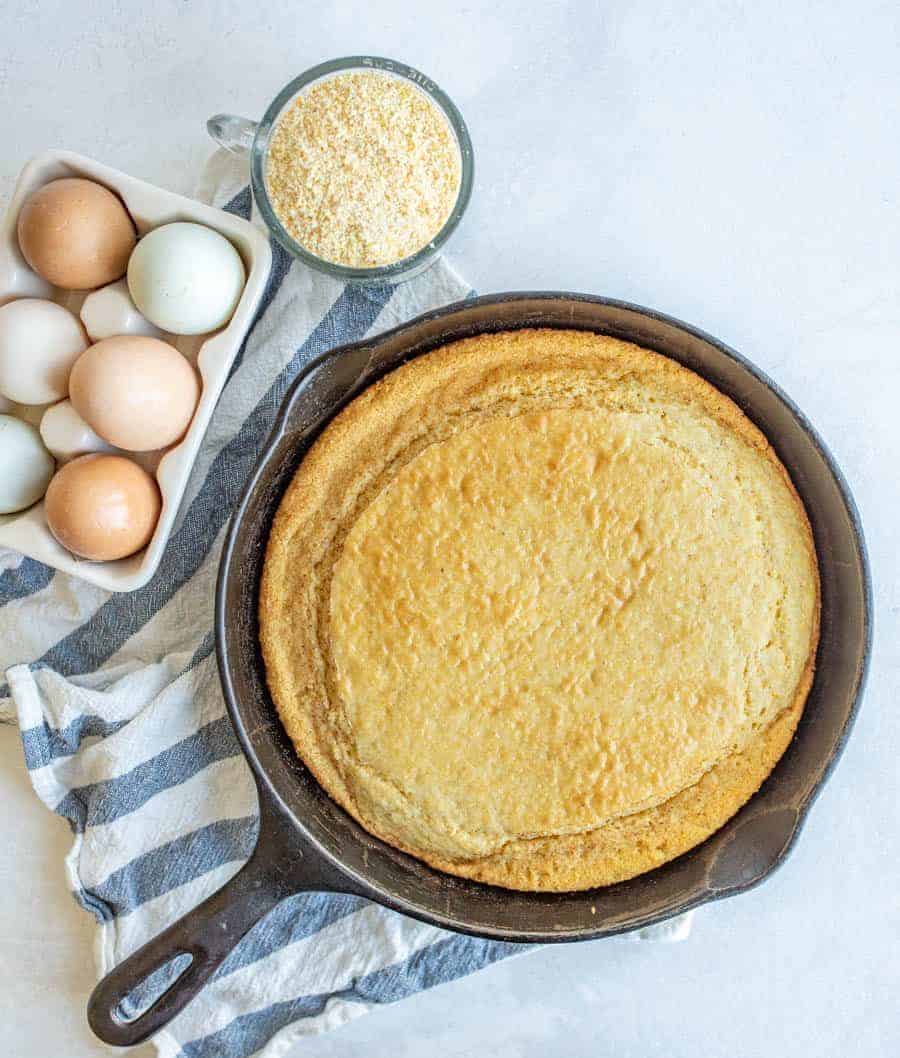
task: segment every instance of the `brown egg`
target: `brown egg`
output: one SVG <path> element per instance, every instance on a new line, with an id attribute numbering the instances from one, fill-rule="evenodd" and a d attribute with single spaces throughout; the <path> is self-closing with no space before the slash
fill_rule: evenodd
<path id="1" fill-rule="evenodd" d="M 152 537 L 161 509 L 160 491 L 154 478 L 132 461 L 122 456 L 90 453 L 67 463 L 53 476 L 45 496 L 45 512 L 49 528 L 61 545 L 78 556 L 95 561 L 107 561 L 126 557 L 145 547 Z"/>
<path id="2" fill-rule="evenodd" d="M 73 290 L 93 289 L 113 282 L 125 274 L 129 257 L 136 244 L 135 228 L 130 216 L 119 198 L 104 186 L 82 178 L 63 178 L 48 183 L 31 194 L 20 210 L 17 227 L 19 244 L 26 261 L 33 270 L 54 285 Z"/>
<path id="3" fill-rule="evenodd" d="M 148 451 L 169 446 L 181 438 L 191 421 L 199 396 L 199 382 L 195 370 L 174 347 L 159 339 L 140 336 L 118 336 L 105 339 L 88 348 L 73 365 L 69 380 L 69 397 L 76 411 L 100 437 L 114 446 L 132 451 Z"/>

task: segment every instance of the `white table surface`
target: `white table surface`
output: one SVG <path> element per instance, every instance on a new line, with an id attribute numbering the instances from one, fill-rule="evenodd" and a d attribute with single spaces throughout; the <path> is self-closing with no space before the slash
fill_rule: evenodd
<path id="1" fill-rule="evenodd" d="M 843 466 L 861 507 L 876 579 L 877 642 L 865 704 L 849 747 L 788 864 L 761 889 L 700 911 L 690 941 L 669 947 L 618 940 L 542 950 L 372 1015 L 292 1051 L 313 1058 L 416 1058 L 426 1052 L 448 1058 L 567 1058 L 584 1055 L 869 1058 L 900 1054 L 900 899 L 898 895 L 898 687 L 900 387 L 900 12 L 894 0 L 703 2 L 470 0 L 452 4 L 334 0 L 324 3 L 171 0 L 11 3 L 0 4 L 0 197 L 6 198 L 25 159 L 49 145 L 70 147 L 172 189 L 188 193 L 208 150 L 203 120 L 220 109 L 257 116 L 280 85 L 317 60 L 364 51 L 399 57 L 425 70 L 451 93 L 468 120 L 478 156 L 476 196 L 450 256 L 478 290 L 553 288 L 597 292 L 651 305 L 698 324 L 750 356 L 800 402 Z M 29 790 L 14 729 L 0 729 L 0 1048 L 12 1058 L 86 1058 L 106 1053 L 83 1026 L 84 1001 L 92 983 L 91 922 L 66 894 L 61 863 L 69 842 L 66 824 L 49 816 Z"/>

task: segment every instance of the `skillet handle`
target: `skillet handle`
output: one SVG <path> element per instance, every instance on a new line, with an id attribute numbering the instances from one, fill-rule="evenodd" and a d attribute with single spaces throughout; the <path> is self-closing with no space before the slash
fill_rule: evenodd
<path id="1" fill-rule="evenodd" d="M 257 850 L 248 862 L 228 883 L 117 966 L 96 986 L 89 1000 L 87 1015 L 91 1029 L 103 1042 L 117 1046 L 132 1046 L 141 1042 L 167 1024 L 195 997 L 225 958 L 252 926 L 289 894 L 281 879 L 273 875 Z M 121 1002 L 152 974 L 179 956 L 191 955 L 191 963 L 149 1008 L 136 1017 L 128 1020 L 121 1009 Z"/>

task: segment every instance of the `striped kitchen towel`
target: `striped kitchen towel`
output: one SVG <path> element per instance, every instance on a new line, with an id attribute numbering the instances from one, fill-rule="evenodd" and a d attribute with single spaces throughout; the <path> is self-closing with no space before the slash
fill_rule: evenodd
<path id="1" fill-rule="evenodd" d="M 254 786 L 226 716 L 215 664 L 212 628 L 214 583 L 226 522 L 291 381 L 308 360 L 338 344 L 357 340 L 468 294 L 468 288 L 444 261 L 404 286 L 349 287 L 297 265 L 273 242 L 273 268 L 258 316 L 241 350 L 201 449 L 171 539 L 157 573 L 148 585 L 130 594 L 112 594 L 9 552 L 0 552 L 0 672 L 7 671 L 0 709 L 18 717 L 27 765 L 35 790 L 48 807 L 70 821 L 75 838 L 65 866 L 74 896 L 98 920 L 97 969 L 100 976 L 223 884 L 245 862 L 256 840 L 257 808 Z M 446 933 L 352 896 L 306 893 L 286 900 L 244 938 L 204 991 L 155 1040 L 164 1058 L 237 1058 L 284 1055 L 297 1038 L 331 1029 L 364 1012 L 479 969 L 523 948 Z M 249 217 L 252 198 L 234 157 L 219 152 L 208 165 L 199 195 Z M 651 930 L 650 936 L 675 940 L 687 934 L 688 919 Z"/>

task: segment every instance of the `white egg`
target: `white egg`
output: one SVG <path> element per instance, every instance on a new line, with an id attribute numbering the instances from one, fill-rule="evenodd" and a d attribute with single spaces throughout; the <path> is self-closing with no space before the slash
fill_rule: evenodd
<path id="1" fill-rule="evenodd" d="M 80 317 L 89 336 L 95 342 L 105 338 L 121 335 L 132 335 L 160 337 L 163 332 L 138 312 L 129 293 L 125 278 L 92 292 L 85 298 L 80 311 Z"/>
<path id="2" fill-rule="evenodd" d="M 69 373 L 75 361 L 90 343 L 77 317 L 60 305 L 43 299 L 25 298 L 10 302 L 0 308 L 0 394 L 20 404 L 41 405 L 60 400 L 67 395 Z"/>
<path id="3" fill-rule="evenodd" d="M 45 446 L 56 458 L 67 460 L 79 455 L 95 452 L 113 452 L 113 448 L 99 437 L 76 412 L 70 401 L 66 400 L 49 408 L 44 412 L 40 425 L 40 433 Z"/>
<path id="4" fill-rule="evenodd" d="M 129 261 L 127 276 L 129 292 L 138 310 L 149 320 L 163 330 L 176 334 L 202 334 L 223 327 L 232 316 L 244 287 L 245 273 L 240 255 L 224 236 L 202 225 L 177 221 L 152 230 L 139 241 Z"/>
<path id="5" fill-rule="evenodd" d="M 36 503 L 45 494 L 54 470 L 54 461 L 42 442 L 37 429 L 10 415 L 0 415 L 0 514 L 7 514 L 22 510 Z"/>

